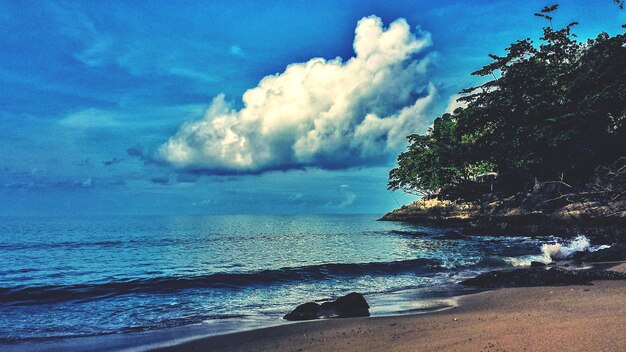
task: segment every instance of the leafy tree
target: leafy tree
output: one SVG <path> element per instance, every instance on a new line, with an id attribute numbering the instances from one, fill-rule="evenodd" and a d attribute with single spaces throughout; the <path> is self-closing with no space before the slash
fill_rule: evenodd
<path id="1" fill-rule="evenodd" d="M 459 133 L 456 115 L 446 114 L 435 119 L 433 125 L 425 135 L 414 134 L 407 137 L 409 141 L 409 149 L 398 156 L 398 166 L 390 171 L 389 178 L 389 190 L 402 190 L 407 193 L 422 195 L 431 195 L 437 190 L 454 185 L 458 185 L 470 182 L 473 176 L 489 171 L 493 171 L 494 165 L 486 161 L 472 162 L 468 152 L 473 141 Z"/>
<path id="2" fill-rule="evenodd" d="M 598 165 L 609 163 L 624 155 L 626 150 L 626 34 L 611 36 L 603 32 L 596 38 L 583 43 L 577 40 L 573 30 L 577 23 L 573 22 L 560 29 L 554 29 L 552 24 L 558 5 L 544 7 L 536 16 L 550 20 L 550 25 L 543 28 L 541 43 L 537 46 L 528 38 L 515 42 L 508 47 L 504 56 L 488 55 L 493 61 L 472 74 L 494 78 L 479 86 L 462 90 L 464 96 L 460 100 L 467 102 L 467 107 L 438 118 L 427 134 L 409 136 L 409 148 L 398 157 L 398 166 L 390 172 L 389 188 L 413 192 L 430 193 L 446 185 L 462 185 L 481 170 L 490 169 L 498 171 L 500 183 L 518 191 L 535 180 L 566 180 L 571 183 L 583 182 Z"/>
<path id="3" fill-rule="evenodd" d="M 459 144 L 456 134 L 456 122 L 449 113 L 436 119 L 426 135 L 413 134 L 407 137 L 409 144 L 408 150 L 400 154 L 398 158 L 398 166 L 390 171 L 389 178 L 389 190 L 402 190 L 407 193 L 419 195 L 429 195 L 447 183 L 451 182 L 463 174 L 458 164 L 460 155 Z"/>

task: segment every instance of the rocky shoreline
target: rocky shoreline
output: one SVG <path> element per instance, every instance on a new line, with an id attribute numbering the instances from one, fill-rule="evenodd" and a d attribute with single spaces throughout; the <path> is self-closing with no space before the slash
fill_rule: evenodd
<path id="1" fill-rule="evenodd" d="M 473 202 L 438 200 L 420 200 L 387 213 L 379 221 L 398 221 L 445 227 L 459 227 L 463 229 L 463 233 L 469 235 L 556 235 L 562 237 L 572 237 L 583 234 L 595 242 L 608 244 L 626 242 L 626 200 L 620 199 L 606 201 L 581 194 L 559 195 L 541 189 L 531 193 L 505 197 L 490 195 L 478 201 Z"/>
<path id="2" fill-rule="evenodd" d="M 610 271 L 572 272 L 557 268 L 534 268 L 531 280 L 519 271 L 492 273 L 476 278 L 475 286 L 490 288 L 514 287 L 487 291 L 458 298 L 457 305 L 453 308 L 426 314 L 398 315 L 372 318 L 328 319 L 312 324 L 285 324 L 268 328 L 196 339 L 151 350 L 156 352 L 203 351 L 211 350 L 230 351 L 294 351 L 298 350 L 325 351 L 333 350 L 350 351 L 413 351 L 417 345 L 423 351 L 465 350 L 469 351 L 492 350 L 522 351 L 527 345 L 538 351 L 552 351 L 556 346 L 559 351 L 625 350 L 626 340 L 620 329 L 626 323 L 623 299 L 626 288 L 624 281 L 626 267 L 623 263 Z M 551 284 L 540 281 L 557 277 L 561 282 Z M 530 341 L 525 345 L 519 341 Z"/>
<path id="3" fill-rule="evenodd" d="M 592 281 L 603 280 L 626 280 L 626 272 L 613 271 L 609 268 L 616 263 L 626 263 L 626 243 L 621 243 L 594 250 L 587 249 L 580 251 L 574 252 L 565 257 L 546 265 L 540 262 L 531 262 L 529 266 L 523 268 L 496 270 L 482 273 L 477 276 L 459 282 L 459 285 L 488 289 L 519 287 L 555 286 L 580 285 L 591 285 Z M 333 318 L 340 318 L 369 316 L 369 305 L 362 294 L 353 292 L 334 301 L 328 300 L 320 304 L 313 302 L 303 303 L 282 318 L 293 321 Z"/>

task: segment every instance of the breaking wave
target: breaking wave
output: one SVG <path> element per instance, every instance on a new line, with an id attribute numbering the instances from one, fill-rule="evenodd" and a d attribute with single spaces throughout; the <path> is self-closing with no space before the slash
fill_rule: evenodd
<path id="1" fill-rule="evenodd" d="M 543 244 L 541 247 L 541 254 L 518 257 L 506 258 L 505 261 L 512 266 L 529 266 L 534 261 L 548 264 L 556 260 L 562 260 L 570 258 L 575 253 L 581 251 L 596 251 L 600 249 L 608 248 L 609 246 L 605 245 L 597 246 L 592 246 L 588 238 L 583 235 L 580 235 L 572 239 L 561 243 Z"/>
<path id="2" fill-rule="evenodd" d="M 187 289 L 214 288 L 242 288 L 251 286 L 332 279 L 333 278 L 372 275 L 389 275 L 407 273 L 434 272 L 441 267 L 441 262 L 433 259 L 414 259 L 388 262 L 354 263 L 333 263 L 250 272 L 236 273 L 217 273 L 206 275 L 185 277 L 181 276 L 171 276 L 129 280 L 120 280 L 104 283 L 65 285 L 0 287 L 0 303 L 17 304 L 21 305 L 50 303 L 77 300 L 86 301 L 128 294 L 145 293 L 169 293 Z"/>

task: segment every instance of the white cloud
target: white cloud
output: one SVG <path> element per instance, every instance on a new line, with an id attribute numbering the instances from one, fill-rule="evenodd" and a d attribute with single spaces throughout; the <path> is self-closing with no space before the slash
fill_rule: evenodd
<path id="1" fill-rule="evenodd" d="M 405 144 L 405 135 L 425 129 L 428 118 L 427 113 L 435 94 L 434 86 L 428 82 L 426 75 L 431 59 L 431 55 L 424 55 L 420 60 L 414 57 L 431 44 L 429 33 L 414 34 L 404 19 L 396 20 L 385 29 L 380 18 L 373 16 L 360 19 L 355 30 L 354 48 L 356 55 L 345 62 L 340 58 L 330 60 L 315 58 L 303 63 L 290 64 L 283 73 L 267 76 L 256 86 L 243 94 L 243 108 L 239 110 L 232 109 L 222 94 L 216 97 L 202 119 L 186 123 L 160 149 L 160 155 L 176 167 L 203 169 L 219 172 L 254 172 L 310 166 L 325 168 L 339 168 L 376 163 L 387 160 Z"/>
<path id="2" fill-rule="evenodd" d="M 465 108 L 467 107 L 467 103 L 463 101 L 459 101 L 457 100 L 463 96 L 460 94 L 456 94 L 451 97 L 445 110 L 445 113 L 449 113 L 451 114 L 458 108 Z"/>

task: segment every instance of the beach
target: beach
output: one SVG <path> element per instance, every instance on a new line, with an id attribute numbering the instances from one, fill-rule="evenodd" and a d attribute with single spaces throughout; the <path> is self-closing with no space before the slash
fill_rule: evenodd
<path id="1" fill-rule="evenodd" d="M 304 2 L 214 1 L 31 1 L 0 2 L 0 122 L 0 352 L 395 351 L 626 351 L 626 0 L 570 1 L 562 5 L 519 1 L 328 1 Z"/>
<path id="2" fill-rule="evenodd" d="M 625 297 L 624 281 L 595 281 L 595 285 L 580 285 L 607 277 L 600 275 L 593 278 L 563 276 L 569 269 L 578 272 L 592 263 L 621 260 L 622 246 L 593 243 L 584 237 L 467 236 L 451 229 L 378 221 L 371 215 L 311 216 L 225 216 L 113 217 L 32 219 L 30 232 L 9 238 L 0 251 L 7 264 L 0 272 L 4 285 L 0 293 L 0 351 L 110 351 L 139 352 L 164 348 L 175 351 L 408 350 L 480 350 L 491 343 L 509 350 L 532 337 L 535 350 L 553 350 L 544 344 L 557 342 L 573 351 L 581 342 L 607 344 L 605 350 L 624 350 L 618 328 L 623 321 Z M 289 322 L 280 318 L 305 302 L 327 302 L 352 292 L 362 293 L 370 307 L 370 317 Z M 500 269 L 517 274 L 518 286 L 570 283 L 577 285 L 540 288 L 521 288 L 484 291 L 485 287 L 511 287 L 511 283 L 495 284 L 478 280 L 487 285 L 467 286 L 458 283 Z M 5 233 L 19 232 L 24 220 L 5 221 Z M 54 236 L 56 229 L 75 228 L 81 231 Z M 588 256 L 590 260 L 575 261 L 575 253 Z M 597 264 L 592 268 L 602 270 L 611 265 Z M 39 237 L 57 236 L 44 243 Z M 556 274 L 539 277 L 541 271 Z"/>
<path id="3" fill-rule="evenodd" d="M 335 319 L 291 324 L 225 335 L 204 338 L 153 350 L 158 352 L 197 351 L 557 351 L 626 351 L 626 335 L 623 328 L 626 323 L 626 281 L 596 281 L 591 285 L 519 288 L 510 288 L 484 292 L 459 298 L 456 307 L 435 313 L 368 318 Z M 610 269 L 617 271 L 626 271 L 626 263 Z"/>
<path id="4" fill-rule="evenodd" d="M 206 336 L 270 326 L 285 322 L 281 318 L 303 302 L 333 299 L 354 292 L 363 294 L 372 307 L 370 313 L 375 316 L 431 311 L 449 305 L 448 299 L 476 289 L 461 286 L 456 283 L 487 271 L 528 266 L 532 260 L 549 261 L 542 249 L 543 244 L 556 245 L 566 251 L 599 248 L 599 243 L 554 237 L 512 237 L 460 236 L 451 229 L 441 229 L 402 223 L 375 221 L 377 215 L 223 216 L 201 216 L 48 218 L 31 218 L 29 232 L 24 232 L 22 219 L 5 219 L 0 234 L 6 239 L 0 250 L 5 265 L 0 271 L 0 349 L 31 350 L 34 344 L 50 345 L 77 339 L 99 340 L 92 345 L 104 351 L 144 346 L 146 341 L 163 342 L 160 336 L 185 330 L 183 338 L 189 338 L 187 327 L 194 327 L 193 336 Z M 123 345 L 102 345 L 112 340 L 127 340 Z M 65 233 L 66 227 L 80 230 Z"/>

